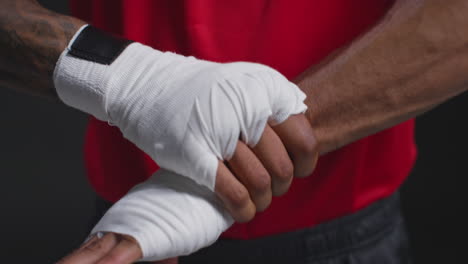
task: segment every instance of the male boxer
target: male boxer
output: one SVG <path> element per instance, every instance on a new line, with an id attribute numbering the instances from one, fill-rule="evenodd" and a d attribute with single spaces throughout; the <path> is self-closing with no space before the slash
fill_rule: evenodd
<path id="1" fill-rule="evenodd" d="M 295 174 L 312 170 L 317 151 L 323 155 L 312 177 L 294 180 L 289 193 L 275 200 L 269 209 L 246 224 L 235 224 L 222 237 L 234 239 L 263 238 L 249 242 L 221 240 L 211 247 L 181 261 L 231 262 L 328 263 L 404 263 L 409 261 L 404 232 L 395 192 L 407 175 L 415 158 L 411 120 L 395 126 L 466 90 L 467 5 L 463 0 L 378 1 L 316 1 L 288 2 L 248 1 L 244 4 L 212 1 L 200 5 L 198 1 L 120 2 L 105 6 L 105 1 L 76 1 L 74 12 L 101 28 L 155 47 L 154 52 L 138 44 L 114 44 L 118 49 L 110 54 L 91 50 L 109 41 L 97 32 L 96 41 L 87 37 L 83 22 L 46 11 L 31 1 L 5 1 L 1 16 L 4 85 L 42 94 L 53 94 L 54 86 L 62 101 L 117 126 L 125 136 L 146 152 L 164 168 L 174 171 L 217 194 L 235 220 L 250 220 L 255 210 L 264 210 L 270 202 L 270 193 L 282 194 L 273 190 L 281 181 L 272 164 L 279 164 L 266 151 L 271 145 L 279 148 L 282 161 L 288 152 Z M 215 81 L 217 89 L 226 91 L 227 87 L 256 87 L 268 99 L 271 87 L 283 83 L 281 91 L 293 91 L 295 87 L 280 80 L 282 75 L 295 81 L 307 96 L 309 128 L 300 120 L 301 107 L 286 112 L 287 121 L 274 117 L 274 107 L 255 123 L 272 125 L 278 140 L 262 142 L 271 129 L 267 125 L 254 142 L 249 142 L 248 122 L 238 122 L 237 128 L 241 137 L 232 156 L 221 154 L 233 144 L 213 144 L 225 138 L 216 133 L 207 133 L 201 118 L 210 116 L 202 101 L 213 103 L 212 89 L 197 88 L 196 99 L 190 94 L 180 100 L 190 100 L 191 110 L 182 123 L 199 125 L 192 134 L 220 160 L 227 160 L 229 167 L 218 164 L 215 171 L 211 162 L 199 163 L 186 145 L 179 142 L 178 119 L 160 115 L 148 104 L 166 93 L 168 85 L 183 90 L 186 86 L 173 83 L 192 83 L 171 75 L 192 74 L 195 87 L 207 78 L 203 71 L 192 73 L 181 65 L 204 64 L 199 59 L 221 62 L 242 61 L 260 62 L 277 70 L 261 67 L 264 71 L 254 70 L 251 64 L 236 70 L 236 76 L 244 76 L 232 84 L 229 74 Z M 144 156 L 122 164 L 109 164 L 108 160 L 123 160 L 138 153 L 106 124 L 93 119 L 88 132 L 87 157 L 101 157 L 88 160 L 90 176 L 98 192 L 108 200 L 115 201 L 137 182 L 145 179 L 155 168 Z M 132 239 L 109 233 L 101 238 L 95 237 L 62 263 L 129 263 L 142 257 L 147 245 L 139 245 Z M 147 62 L 145 70 L 134 68 L 143 74 L 129 86 L 119 86 L 118 78 L 127 83 L 133 81 L 130 75 L 110 76 L 107 66 L 122 69 L 120 62 L 135 57 L 145 62 L 144 50 L 148 50 L 148 60 L 154 59 L 155 65 Z M 228 105 L 236 110 L 236 103 L 246 113 L 261 112 L 263 103 L 249 104 L 240 88 L 228 90 L 242 96 L 226 98 L 244 98 Z M 151 122 L 139 117 L 139 111 L 152 114 L 145 117 L 164 124 L 164 132 L 156 130 L 154 137 L 148 130 L 154 127 Z M 159 93 L 143 96 L 139 92 L 149 79 Z M 308 69 L 332 51 L 354 39 L 354 43 L 338 51 L 318 66 Z M 164 55 L 164 51 L 174 51 L 186 55 L 195 55 L 198 59 L 185 58 L 180 55 Z M 236 156 L 256 161 L 251 165 L 237 161 Z M 295 92 L 288 104 L 293 105 L 302 98 Z M 172 110 L 172 105 L 162 106 L 155 102 L 155 109 Z M 271 184 L 255 184 L 260 179 L 271 179 Z M 97 183 L 115 176 L 113 184 Z M 147 193 L 160 188 L 147 183 Z M 182 161 L 179 168 L 170 162 L 175 160 Z M 248 170 L 252 165 L 256 172 L 246 176 Z M 136 197 L 137 187 L 127 197 Z M 155 74 L 145 77 L 146 68 Z M 371 26 L 371 31 L 355 39 Z M 32 79 L 38 86 L 27 86 Z M 231 185 L 220 179 L 231 179 Z M 128 181 L 132 173 L 139 175 Z M 220 177 L 224 170 L 229 177 Z M 200 204 L 212 198 L 205 197 Z M 19 68 L 11 67 L 13 61 Z"/>

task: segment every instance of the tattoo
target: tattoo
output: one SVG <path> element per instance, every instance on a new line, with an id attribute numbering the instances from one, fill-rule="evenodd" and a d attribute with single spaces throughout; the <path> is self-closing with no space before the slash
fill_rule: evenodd
<path id="1" fill-rule="evenodd" d="M 33 94 L 53 98 L 57 97 L 53 84 L 52 77 L 55 64 L 59 57 L 74 34 L 84 22 L 74 18 L 58 14 L 43 8 L 35 1 L 29 0 L 5 0 L 0 6 L 0 86 L 7 87 Z"/>

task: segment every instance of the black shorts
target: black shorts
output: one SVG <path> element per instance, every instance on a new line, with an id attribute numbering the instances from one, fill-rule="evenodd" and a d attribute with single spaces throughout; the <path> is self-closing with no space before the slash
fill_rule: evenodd
<path id="1" fill-rule="evenodd" d="M 387 198 L 379 201 L 356 213 L 327 222 L 311 228 L 250 240 L 219 239 L 216 243 L 189 256 L 179 258 L 179 264 L 205 264 L 209 263 L 238 264 L 257 264 L 264 263 L 273 264 L 277 263 L 286 264 L 402 264 L 411 263 L 408 239 L 405 224 L 401 212 L 399 193 L 398 192 Z M 97 206 L 97 220 L 109 208 L 110 203 L 99 200 Z"/>

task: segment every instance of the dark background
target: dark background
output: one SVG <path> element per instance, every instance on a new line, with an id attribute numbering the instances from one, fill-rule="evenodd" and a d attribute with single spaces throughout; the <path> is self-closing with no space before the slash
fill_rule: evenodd
<path id="1" fill-rule="evenodd" d="M 0 190 L 0 263 L 52 263 L 79 245 L 86 235 L 87 227 L 94 209 L 94 195 L 85 178 L 82 155 L 83 134 L 87 119 L 85 115 L 60 104 L 18 94 L 2 87 L 0 91 L 0 174 L 3 179 Z M 419 156 L 415 169 L 403 189 L 403 204 L 411 239 L 415 264 L 448 263 L 468 263 L 468 257 L 466 253 L 468 231 L 466 227 L 468 223 L 467 208 L 468 194 L 465 183 L 468 176 L 468 138 L 468 95 L 466 93 L 417 119 L 416 137 L 419 148 Z M 61 0 L 50 1 L 42 0 L 45 6 L 63 13 L 67 12 L 67 1 Z"/>

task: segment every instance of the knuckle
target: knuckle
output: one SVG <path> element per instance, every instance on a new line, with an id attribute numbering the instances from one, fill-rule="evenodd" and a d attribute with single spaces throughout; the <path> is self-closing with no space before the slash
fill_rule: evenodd
<path id="1" fill-rule="evenodd" d="M 253 174 L 253 178 L 251 184 L 251 188 L 253 192 L 258 193 L 263 193 L 267 192 L 272 189 L 271 188 L 271 177 L 265 169 L 264 171 L 257 173 Z"/>
<path id="2" fill-rule="evenodd" d="M 316 140 L 315 141 L 314 137 L 308 137 L 303 139 L 302 143 L 299 148 L 299 155 L 307 156 L 308 157 L 316 155 L 318 151 L 318 148 Z"/>
<path id="3" fill-rule="evenodd" d="M 294 168 L 291 160 L 287 159 L 285 159 L 278 162 L 277 161 L 276 175 L 275 175 L 279 181 L 284 182 L 288 182 L 292 179 L 294 172 Z"/>
<path id="4" fill-rule="evenodd" d="M 234 189 L 230 197 L 230 201 L 233 207 L 233 209 L 237 209 L 238 210 L 246 207 L 248 204 L 250 200 L 250 197 L 248 191 L 244 188 L 238 188 Z"/>

